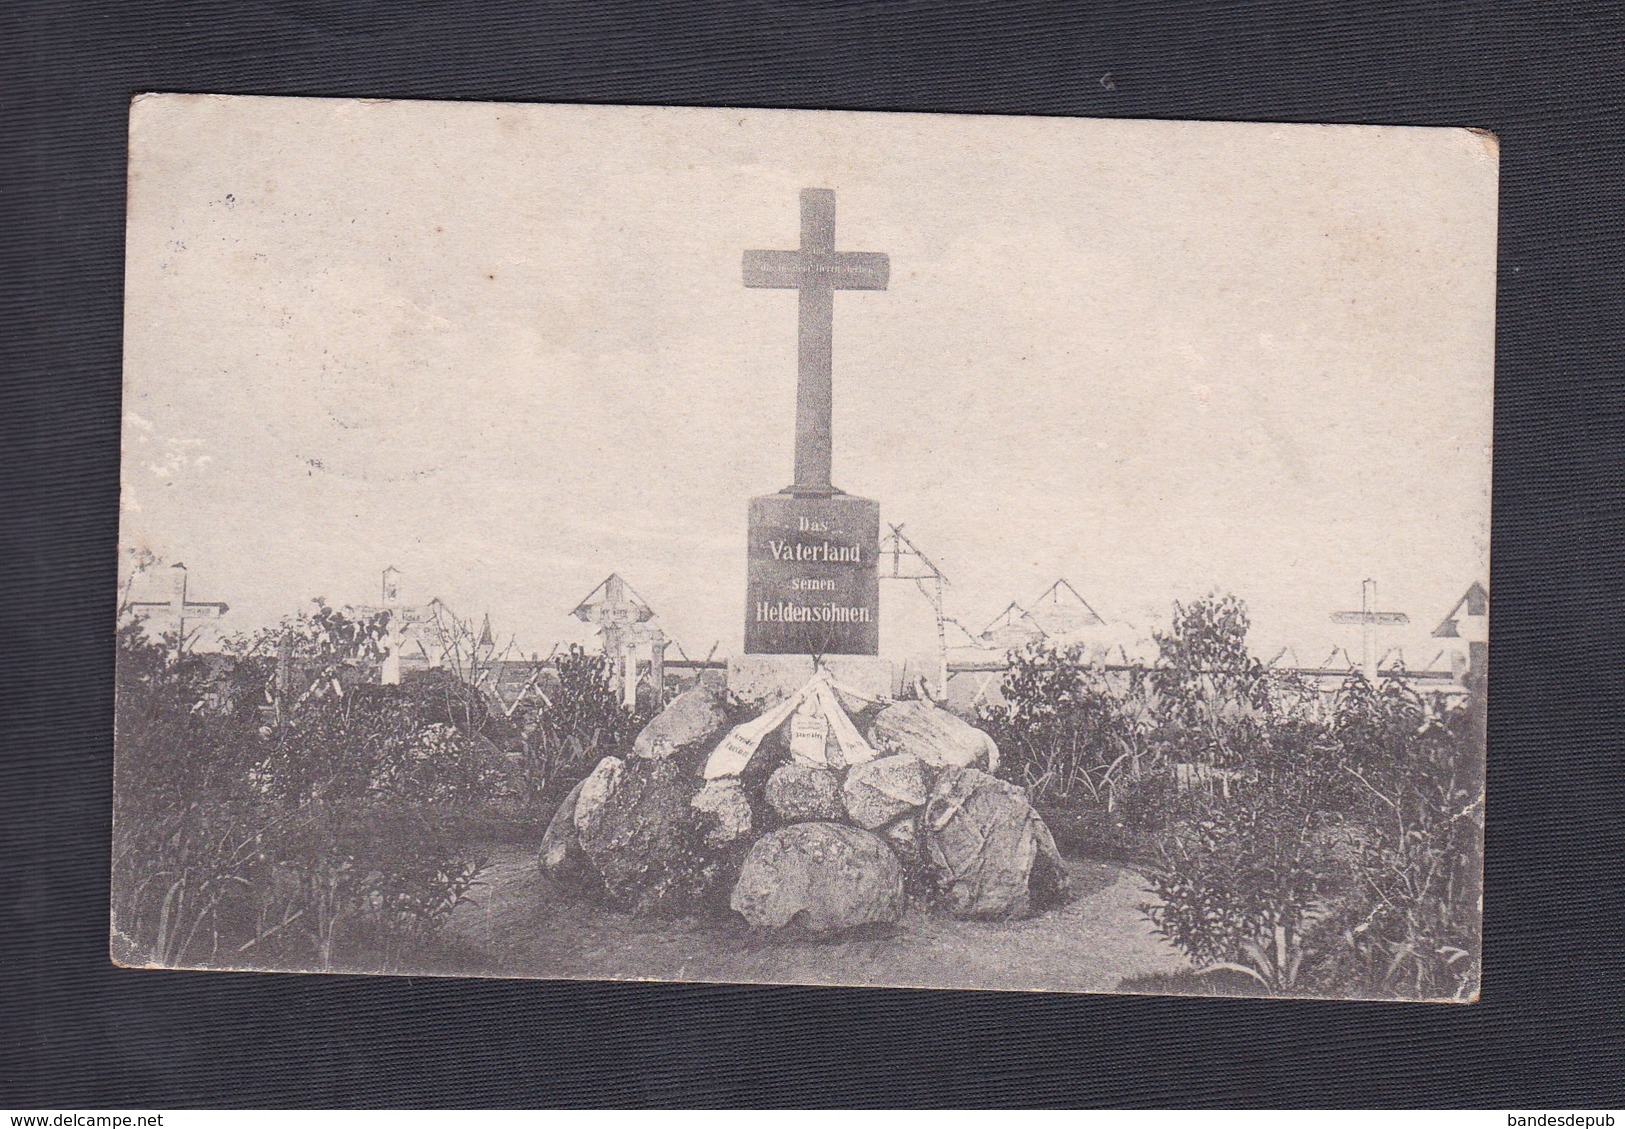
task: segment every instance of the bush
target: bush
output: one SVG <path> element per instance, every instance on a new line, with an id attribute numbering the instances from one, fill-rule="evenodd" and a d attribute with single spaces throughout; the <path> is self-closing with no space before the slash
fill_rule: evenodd
<path id="1" fill-rule="evenodd" d="M 1204 780 L 1223 779 L 1207 770 L 1227 771 L 1247 755 L 1271 706 L 1265 671 L 1246 651 L 1247 613 L 1244 605 L 1232 597 L 1211 596 L 1188 605 L 1175 604 L 1170 631 L 1155 635 L 1160 657 L 1151 669 L 1109 672 L 1087 661 L 1084 647 L 1058 648 L 1045 641 L 1012 656 L 1002 686 L 1004 706 L 980 708 L 977 720 L 1000 744 L 1003 775 L 1025 787 L 1062 842 L 1095 855 L 1151 861 L 1150 837 L 1165 828 L 1180 803 L 1179 766 L 1186 766 Z"/>
<path id="2" fill-rule="evenodd" d="M 520 710 L 517 789 L 529 805 L 539 810 L 549 801 L 556 800 L 587 775 L 603 756 L 628 754 L 635 737 L 652 715 L 625 708 L 615 681 L 613 663 L 608 656 L 590 653 L 575 644 L 556 662 L 556 681 L 544 690 L 537 701 Z"/>
<path id="3" fill-rule="evenodd" d="M 117 742 L 114 842 L 113 923 L 120 957 L 132 963 L 334 967 L 391 966 L 434 931 L 467 895 L 485 863 L 467 853 L 446 813 L 476 802 L 488 790 L 495 770 L 488 755 L 457 729 L 425 719 L 406 690 L 359 685 L 352 665 L 376 637 L 368 626 L 325 608 L 256 639 L 242 641 L 231 657 L 199 658 L 148 642 L 135 624 L 119 631 L 115 713 Z"/>
<path id="4" fill-rule="evenodd" d="M 1484 796 L 1481 758 L 1468 706 L 1426 705 L 1404 685 L 1388 684 L 1375 694 L 1363 680 L 1344 690 L 1337 713 L 1337 729 L 1350 754 L 1350 773 L 1359 783 L 1364 835 L 1359 863 L 1362 881 L 1328 917 L 1326 931 L 1337 960 L 1326 969 L 1330 982 L 1344 991 L 1468 1000 L 1476 993 L 1479 977 Z"/>
<path id="5" fill-rule="evenodd" d="M 1251 734 L 1252 759 L 1226 789 L 1190 788 L 1182 794 L 1183 813 L 1157 842 L 1158 864 L 1150 876 L 1158 901 L 1146 908 L 1155 928 L 1202 967 L 1245 973 L 1273 993 L 1297 989 L 1309 934 L 1314 930 L 1325 899 L 1348 889 L 1353 873 L 1347 847 L 1351 832 L 1345 815 L 1350 789 L 1338 773 L 1336 747 L 1310 725 L 1282 724 L 1265 738 Z"/>
<path id="6" fill-rule="evenodd" d="M 1087 663 L 1082 649 L 1038 644 L 1012 656 L 1002 687 L 1005 705 L 979 708 L 976 722 L 993 737 L 1001 750 L 1000 775 L 1024 786 L 1062 843 L 1100 855 L 1135 854 L 1137 834 L 1157 825 L 1158 806 L 1149 797 L 1162 791 L 1155 751 L 1148 742 L 1150 718 L 1144 673 L 1109 674 Z"/>
<path id="7" fill-rule="evenodd" d="M 1189 749 L 1207 741 L 1232 767 L 1221 788 L 1190 788 L 1183 795 L 1184 810 L 1160 839 L 1152 885 L 1158 900 L 1145 908 L 1155 927 L 1206 972 L 1240 974 L 1271 993 L 1376 997 L 1469 998 L 1477 987 L 1483 782 L 1465 708 L 1425 703 L 1398 679 L 1374 688 L 1356 673 L 1336 695 L 1329 719 L 1287 712 L 1264 698 L 1253 698 L 1254 712 L 1199 716 Z"/>
<path id="8" fill-rule="evenodd" d="M 1012 657 L 1003 687 L 1006 704 L 977 714 L 1004 754 L 1000 773 L 1025 786 L 1059 840 L 1071 848 L 1145 863 L 1156 900 L 1144 908 L 1155 929 L 1188 955 L 1214 983 L 1246 983 L 1272 993 L 1468 998 L 1478 985 L 1483 783 L 1469 707 L 1424 701 L 1397 678 L 1375 688 L 1355 673 L 1329 702 L 1317 686 L 1274 675 L 1249 655 L 1246 606 L 1232 597 L 1213 595 L 1175 607 L 1168 631 L 1155 633 L 1159 659 L 1150 670 L 1111 674 L 1086 662 L 1082 651 L 1040 645 Z"/>

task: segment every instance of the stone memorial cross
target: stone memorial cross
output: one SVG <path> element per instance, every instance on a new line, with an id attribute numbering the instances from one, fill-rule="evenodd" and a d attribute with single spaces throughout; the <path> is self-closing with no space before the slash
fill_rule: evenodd
<path id="1" fill-rule="evenodd" d="M 890 259 L 884 254 L 835 250 L 835 196 L 832 190 L 808 188 L 801 191 L 800 248 L 790 251 L 746 250 L 742 259 L 744 286 L 796 290 L 800 307 L 794 483 L 777 494 L 752 498 L 749 508 L 745 654 L 878 655 L 878 503 L 839 491 L 831 480 L 833 291 L 887 289 Z"/>
<path id="2" fill-rule="evenodd" d="M 883 253 L 835 251 L 835 194 L 832 190 L 809 188 L 801 191 L 800 247 L 796 250 L 746 250 L 743 257 L 743 279 L 745 287 L 799 290 L 798 373 L 795 436 L 795 482 L 788 492 L 801 496 L 826 496 L 837 493 L 831 482 L 833 293 L 835 289 L 884 291 L 889 281 L 889 257 Z"/>

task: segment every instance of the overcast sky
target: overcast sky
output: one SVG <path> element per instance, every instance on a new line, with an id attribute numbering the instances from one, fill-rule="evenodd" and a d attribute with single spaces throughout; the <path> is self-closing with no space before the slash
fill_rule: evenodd
<path id="1" fill-rule="evenodd" d="M 440 598 L 536 651 L 582 634 L 566 613 L 612 569 L 624 574 L 689 652 L 736 652 L 742 639 L 746 501 L 791 480 L 796 295 L 741 286 L 741 251 L 796 246 L 802 186 L 837 191 L 837 248 L 890 254 L 890 291 L 836 295 L 834 481 L 876 500 L 949 574 L 949 610 L 973 629 L 1064 575 L 1106 619 L 1151 627 L 1179 600 L 1217 588 L 1247 599 L 1260 653 L 1291 644 L 1306 664 L 1359 637 L 1326 617 L 1358 604 L 1361 578 L 1377 578 L 1382 606 L 1411 614 L 1413 628 L 1385 635 L 1417 666 L 1434 653 L 1425 636 L 1474 579 L 1487 579 L 1496 166 L 1492 144 L 1460 130 L 189 97 L 153 97 L 134 109 L 127 278 L 124 540 L 190 566 L 192 598 L 229 601 L 228 625 L 251 630 L 319 595 L 339 603 L 377 600 L 379 571 L 398 565 L 408 599 Z M 918 649 L 927 615 L 913 588 L 883 583 L 883 653 Z"/>

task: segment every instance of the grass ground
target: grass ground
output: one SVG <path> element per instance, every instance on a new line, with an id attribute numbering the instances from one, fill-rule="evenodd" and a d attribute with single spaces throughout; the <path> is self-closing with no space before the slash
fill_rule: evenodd
<path id="1" fill-rule="evenodd" d="M 1027 920 L 995 923 L 961 921 L 913 906 L 895 928 L 829 939 L 762 933 L 735 916 L 646 919 L 622 913 L 548 881 L 540 874 L 532 848 L 506 843 L 489 850 L 491 862 L 473 901 L 458 910 L 441 935 L 436 971 L 522 977 L 776 983 L 1113 992 L 1127 979 L 1153 983 L 1189 969 L 1184 957 L 1152 933 L 1139 908 L 1149 896 L 1138 873 L 1114 864 L 1087 860 L 1068 861 L 1072 890 L 1067 903 Z"/>

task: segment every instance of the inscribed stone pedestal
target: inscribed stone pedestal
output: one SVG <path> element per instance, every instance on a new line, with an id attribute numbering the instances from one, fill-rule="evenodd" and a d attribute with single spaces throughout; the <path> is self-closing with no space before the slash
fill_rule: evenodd
<path id="1" fill-rule="evenodd" d="M 845 494 L 811 498 L 777 493 L 752 499 L 749 509 L 745 652 L 761 654 L 878 654 L 879 635 L 879 581 L 877 563 L 879 544 L 879 503 Z"/>

